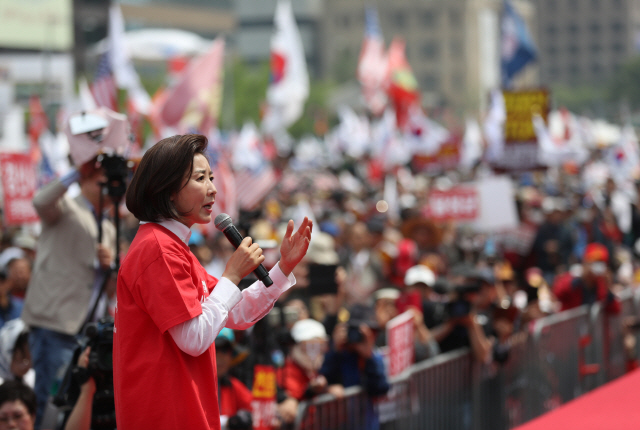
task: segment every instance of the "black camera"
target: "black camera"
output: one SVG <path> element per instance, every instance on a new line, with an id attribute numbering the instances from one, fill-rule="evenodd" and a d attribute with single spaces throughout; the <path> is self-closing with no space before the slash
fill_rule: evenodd
<path id="1" fill-rule="evenodd" d="M 106 185 L 109 196 L 117 198 L 124 196 L 126 192 L 126 181 L 129 171 L 129 162 L 122 156 L 115 154 L 101 154 L 98 159 L 99 160 L 107 178 L 107 182 Z"/>
<path id="2" fill-rule="evenodd" d="M 450 318 L 455 318 L 462 317 L 468 315 L 471 311 L 471 303 L 467 300 L 462 297 L 459 297 L 453 301 L 447 302 L 446 306 L 446 310 L 447 314 Z"/>
<path id="3" fill-rule="evenodd" d="M 113 376 L 113 364 L 112 360 L 114 321 L 112 317 L 105 317 L 94 323 L 88 323 L 85 327 L 83 332 L 84 336 L 75 352 L 58 391 L 54 399 L 54 404 L 69 414 L 80 394 L 80 388 L 90 376 L 96 382 L 96 390 L 92 404 L 91 430 L 110 430 L 116 428 Z M 91 347 L 87 368 L 77 367 L 78 358 L 87 347 Z"/>
<path id="4" fill-rule="evenodd" d="M 253 429 L 251 412 L 243 409 L 237 411 L 236 415 L 232 416 L 228 419 L 227 426 L 228 430 L 249 430 Z"/>
<path id="5" fill-rule="evenodd" d="M 467 298 L 467 294 L 481 291 L 480 290 L 482 285 L 480 281 L 472 281 L 467 283 L 453 286 L 452 290 L 454 294 L 454 299 L 446 303 L 446 309 L 447 315 L 451 318 L 456 318 L 466 316 L 471 312 L 472 306 L 471 301 Z"/>
<path id="6" fill-rule="evenodd" d="M 112 317 L 106 317 L 95 323 L 88 323 L 85 328 L 84 333 L 88 340 L 87 345 L 91 347 L 89 358 L 89 363 L 87 368 L 93 377 L 101 372 L 112 372 L 113 368 L 112 356 L 113 348 L 113 336 L 114 322 Z"/>
<path id="7" fill-rule="evenodd" d="M 357 322 L 353 323 L 348 323 L 347 328 L 347 343 L 352 344 L 356 344 L 364 341 L 364 336 L 360 328 L 360 324 Z"/>

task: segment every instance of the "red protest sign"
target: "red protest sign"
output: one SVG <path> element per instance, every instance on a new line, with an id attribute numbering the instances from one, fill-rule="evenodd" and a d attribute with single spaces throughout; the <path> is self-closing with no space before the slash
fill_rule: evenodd
<path id="1" fill-rule="evenodd" d="M 478 217 L 480 209 L 480 201 L 477 189 L 474 187 L 468 186 L 462 187 L 454 187 L 448 190 L 434 190 L 429 193 L 426 207 L 425 208 L 425 216 L 435 221 L 473 221 Z"/>
<path id="2" fill-rule="evenodd" d="M 388 373 L 389 377 L 396 376 L 413 364 L 414 354 L 414 338 L 413 315 L 409 310 L 389 320 L 386 327 L 387 335 L 387 342 L 389 354 L 389 366 Z"/>
<path id="3" fill-rule="evenodd" d="M 253 428 L 257 430 L 269 430 L 273 428 L 276 418 L 276 374 L 273 366 L 265 365 L 254 365 L 254 380 L 252 392 L 253 396 L 252 407 L 252 414 Z"/>
<path id="4" fill-rule="evenodd" d="M 33 197 L 37 188 L 36 170 L 29 155 L 21 153 L 0 153 L 0 177 L 2 181 L 2 187 L 4 199 L 4 219 L 6 225 L 18 225 L 36 222 L 39 220 L 32 203 Z"/>

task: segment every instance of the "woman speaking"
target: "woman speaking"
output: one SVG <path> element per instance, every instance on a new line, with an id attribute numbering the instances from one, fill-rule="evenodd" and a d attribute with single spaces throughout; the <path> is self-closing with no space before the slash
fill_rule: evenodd
<path id="1" fill-rule="evenodd" d="M 222 328 L 243 329 L 250 327 L 269 312 L 280 295 L 296 283 L 291 271 L 307 253 L 313 224 L 306 218 L 294 233 L 294 222 L 289 220 L 280 250 L 281 258 L 269 273 L 274 285 L 267 288 L 259 280 L 241 292 L 237 286 L 240 281 L 259 266 L 265 258 L 259 246 L 247 236 L 230 258 L 220 279 L 209 276 L 187 246 L 192 224 L 209 224 L 216 194 L 211 167 L 205 155 L 208 140 L 202 135 L 179 135 L 161 140 L 146 152 L 136 170 L 126 194 L 126 206 L 142 223 L 119 270 L 114 335 L 114 385 L 117 426 L 119 430 L 162 429 L 220 429 L 214 340 Z"/>

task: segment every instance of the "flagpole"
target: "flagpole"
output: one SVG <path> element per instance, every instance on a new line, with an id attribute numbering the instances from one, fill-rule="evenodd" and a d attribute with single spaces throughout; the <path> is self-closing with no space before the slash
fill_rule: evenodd
<path id="1" fill-rule="evenodd" d="M 225 99 L 228 99 L 227 104 L 227 110 L 230 112 L 224 117 L 227 117 L 229 122 L 227 125 L 232 130 L 236 128 L 235 101 L 235 81 L 234 77 L 236 64 L 235 63 L 235 58 L 231 58 L 231 52 L 225 52 L 223 63 L 223 67 L 224 73 L 223 80 L 226 91 L 223 88 L 223 96 L 222 104 L 225 105 Z M 223 115 L 221 111 L 220 115 L 220 119 L 218 122 L 218 128 L 221 129 Z M 227 97 L 225 97 L 225 92 L 227 92 Z M 232 61 L 228 61 L 230 57 Z"/>
<path id="2" fill-rule="evenodd" d="M 45 31 L 47 39 L 43 42 L 42 59 L 42 92 L 41 97 L 44 106 L 48 106 L 52 104 L 49 90 L 51 78 L 52 63 L 51 51 L 50 46 L 55 46 L 54 42 L 55 28 L 55 17 L 51 16 L 47 21 L 46 26 L 47 31 Z"/>
<path id="3" fill-rule="evenodd" d="M 505 77 L 505 71 L 503 66 L 502 53 L 502 47 L 504 36 L 504 32 L 503 23 L 505 14 L 506 6 L 506 0 L 502 0 L 501 4 L 501 8 L 499 11 L 499 23 L 498 52 L 500 53 L 499 57 L 500 83 L 503 90 L 509 89 L 510 85 L 509 79 Z"/>

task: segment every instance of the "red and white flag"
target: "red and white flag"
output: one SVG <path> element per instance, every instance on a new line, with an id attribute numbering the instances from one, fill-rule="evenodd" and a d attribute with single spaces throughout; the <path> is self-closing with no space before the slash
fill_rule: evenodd
<path id="1" fill-rule="evenodd" d="M 365 9 L 365 34 L 360 54 L 357 70 L 357 77 L 362 86 L 363 95 L 368 108 L 374 115 L 379 116 L 383 113 L 388 101 L 386 93 L 387 80 L 389 71 L 389 64 L 379 23 L 377 8 L 370 6 Z"/>
<path id="2" fill-rule="evenodd" d="M 267 91 L 267 104 L 265 113 L 262 123 L 262 129 L 268 134 L 272 135 L 290 126 L 301 117 L 309 92 L 309 80 L 302 40 L 293 13 L 290 1 L 279 1 L 276 8 L 274 20 L 275 24 L 275 32 L 271 40 L 271 81 Z"/>
<path id="3" fill-rule="evenodd" d="M 86 111 L 90 111 L 94 110 L 98 107 L 89 84 L 83 75 L 79 80 L 78 87 L 78 91 L 81 104 L 82 110 Z M 66 112 L 63 112 L 63 109 L 61 109 L 62 114 L 62 118 L 66 118 Z"/>
<path id="4" fill-rule="evenodd" d="M 496 162 L 503 158 L 505 143 L 505 133 L 506 109 L 504 97 L 502 91 L 498 89 L 491 90 L 489 108 L 483 123 L 483 129 L 485 138 L 487 143 L 486 155 L 488 162 Z"/>
<path id="5" fill-rule="evenodd" d="M 415 106 L 420 106 L 420 97 L 417 81 L 409 64 L 406 58 L 405 51 L 405 41 L 397 36 L 391 43 L 388 52 L 389 74 L 388 95 L 394 107 L 396 113 L 398 129 L 403 130 L 407 121 L 409 114 L 409 109 Z"/>
<path id="6" fill-rule="evenodd" d="M 181 75 L 176 85 L 166 90 L 164 96 L 155 101 L 151 112 L 157 111 L 158 115 L 157 119 L 162 125 L 175 127 L 181 132 L 192 130 L 197 130 L 207 134 L 211 128 L 216 125 L 221 107 L 225 43 L 223 37 L 218 37 L 213 42 L 208 52 L 190 61 L 186 69 Z"/>
<path id="7" fill-rule="evenodd" d="M 415 104 L 407 110 L 407 117 L 404 129 L 405 144 L 411 154 L 424 155 L 432 155 L 438 152 L 442 144 L 450 139 L 450 132 L 443 126 L 428 117 L 419 105 Z"/>
<path id="8" fill-rule="evenodd" d="M 118 87 L 127 90 L 128 97 L 136 111 L 142 114 L 148 114 L 150 106 L 150 97 L 142 85 L 131 59 L 125 38 L 125 30 L 124 21 L 119 4 L 114 2 L 111 6 L 109 12 L 109 27 L 108 32 L 111 67 Z"/>
<path id="9" fill-rule="evenodd" d="M 462 143 L 462 147 L 460 157 L 460 167 L 465 170 L 469 170 L 477 164 L 482 158 L 484 147 L 483 149 L 482 132 L 480 126 L 477 120 L 470 118 L 466 119 L 465 131 Z"/>

